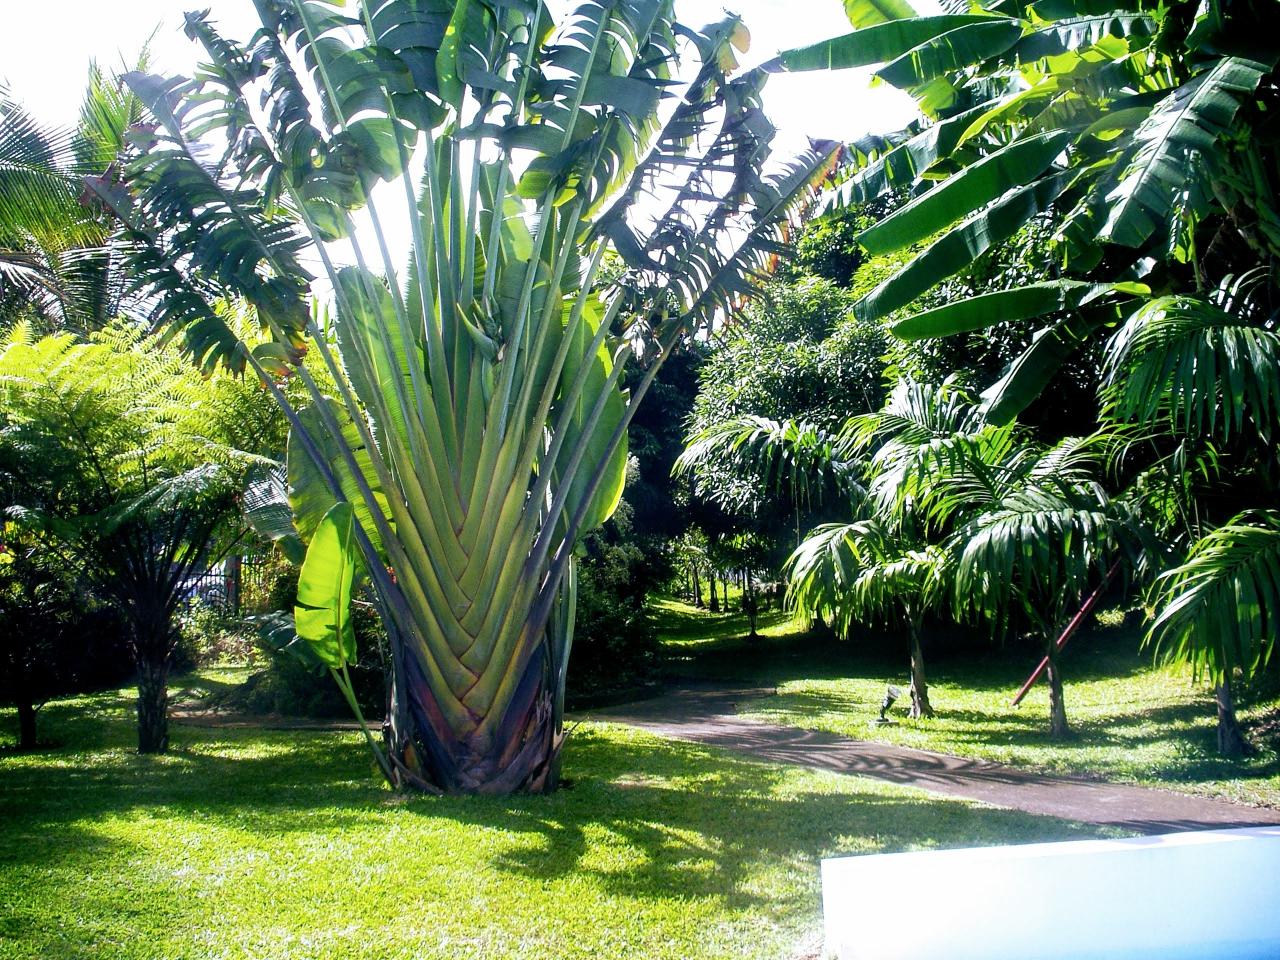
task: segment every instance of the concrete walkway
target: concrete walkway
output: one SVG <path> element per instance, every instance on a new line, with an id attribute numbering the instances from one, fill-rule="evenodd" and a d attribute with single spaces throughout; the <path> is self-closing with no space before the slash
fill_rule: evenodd
<path id="1" fill-rule="evenodd" d="M 1109 825 L 1141 833 L 1153 833 L 1280 823 L 1280 812 L 1151 788 L 1096 782 L 1078 778 L 1039 775 L 1005 765 L 752 721 L 735 715 L 737 704 L 774 693 L 772 689 L 728 689 L 691 685 L 672 689 L 658 698 L 583 713 L 589 719 L 620 723 L 666 736 L 748 754 L 757 759 L 868 777 L 1035 814 Z"/>

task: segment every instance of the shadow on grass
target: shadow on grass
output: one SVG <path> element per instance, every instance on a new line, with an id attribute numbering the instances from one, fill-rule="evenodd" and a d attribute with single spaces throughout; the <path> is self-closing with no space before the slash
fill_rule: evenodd
<path id="1" fill-rule="evenodd" d="M 947 707 L 944 698 L 934 695 L 935 716 L 931 721 L 900 721 L 924 729 L 934 725 L 946 727 L 947 752 L 970 757 L 980 748 L 995 744 L 1007 748 L 1041 748 L 1052 753 L 1053 763 L 1027 765 L 1049 771 L 1071 770 L 1086 776 L 1128 774 L 1128 757 L 1175 738 L 1180 744 L 1177 754 L 1150 772 L 1170 785 L 1218 780 L 1260 780 L 1280 775 L 1280 757 L 1270 746 L 1247 758 L 1231 759 L 1217 755 L 1215 731 L 1206 721 L 1205 703 L 1194 701 L 1183 704 L 1131 709 L 1122 716 L 1072 719 L 1072 737 L 1057 740 L 1048 734 L 1046 718 L 1037 710 L 1008 711 L 997 714 L 977 710 Z M 759 707 L 779 707 L 790 715 L 811 716 L 859 712 L 872 716 L 878 704 L 866 699 L 799 690 L 781 695 L 774 701 L 759 701 Z"/>
<path id="2" fill-rule="evenodd" d="M 770 911 L 812 912 L 812 902 L 757 887 L 760 866 L 798 871 L 811 890 L 820 856 L 853 849 L 870 852 L 1098 835 L 1096 829 L 843 781 L 834 783 L 692 745 L 621 731 L 586 727 L 570 738 L 564 772 L 572 785 L 550 796 L 403 799 L 377 787 L 363 746 L 355 736 L 331 733 L 174 728 L 178 748 L 167 757 L 140 757 L 129 752 L 127 724 L 112 725 L 105 748 L 95 753 L 66 750 L 25 764 L 0 763 L 0 870 L 61 866 L 96 874 L 107 863 L 150 855 L 94 828 L 111 820 L 173 820 L 187 833 L 206 824 L 257 837 L 263 846 L 292 833 L 334 834 L 439 819 L 523 840 L 496 844 L 490 865 L 499 871 L 537 881 L 581 873 L 616 893 L 660 901 L 686 897 L 714 897 L 733 910 L 770 904 Z M 448 850 L 423 853 L 444 858 Z"/>
<path id="3" fill-rule="evenodd" d="M 760 905 L 762 897 L 741 882 L 757 863 L 782 863 L 813 873 L 820 857 L 849 849 L 851 839 L 865 852 L 1006 842 L 1015 838 L 1066 838 L 1098 835 L 1096 829 L 999 810 L 974 808 L 957 802 L 880 791 L 851 794 L 782 789 L 783 773 L 775 767 L 727 758 L 711 750 L 680 742 L 647 741 L 619 755 L 617 744 L 590 733 L 571 748 L 571 769 L 594 773 L 550 798 L 502 801 L 500 811 L 463 801 L 447 815 L 480 826 L 497 826 L 541 836 L 542 844 L 521 846 L 499 857 L 498 866 L 534 879 L 585 871 L 598 874 L 618 893 L 648 897 L 721 896 L 732 909 Z M 643 863 L 615 871 L 587 866 L 602 834 L 643 851 Z M 436 814 L 435 803 L 416 808 Z"/>

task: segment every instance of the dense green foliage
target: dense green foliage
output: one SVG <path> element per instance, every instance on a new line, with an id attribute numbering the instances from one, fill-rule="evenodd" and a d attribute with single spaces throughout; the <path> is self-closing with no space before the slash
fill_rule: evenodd
<path id="1" fill-rule="evenodd" d="M 903 385 L 947 382 L 954 395 L 983 390 L 978 403 L 965 399 L 964 423 L 893 416 L 921 455 L 894 456 L 894 442 L 837 417 L 817 432 L 797 418 L 767 426 L 738 416 L 704 424 L 689 456 L 711 463 L 724 450 L 773 471 L 782 462 L 813 477 L 860 470 L 869 498 L 850 497 L 854 523 L 820 528 L 792 561 L 794 595 L 805 609 L 846 623 L 917 594 L 949 598 L 953 617 L 1035 630 L 1046 645 L 1054 731 L 1066 732 L 1054 641 L 1088 589 L 1122 569 L 1125 583 L 1143 583 L 1174 561 L 1149 594 L 1157 607 L 1150 638 L 1162 655 L 1195 663 L 1218 685 L 1219 717 L 1231 726 L 1231 682 L 1257 674 L 1269 661 L 1280 616 L 1280 574 L 1268 533 L 1275 524 L 1274 443 L 1280 359 L 1276 344 L 1278 137 L 1267 119 L 1277 106 L 1276 52 L 1256 36 L 1261 5 L 1178 2 L 1123 9 L 1067 0 L 1057 4 L 995 3 L 919 16 L 906 4 L 849 3 L 854 33 L 780 55 L 769 70 L 826 70 L 877 64 L 876 77 L 913 95 L 923 117 L 904 131 L 851 143 L 834 206 L 856 211 L 869 202 L 888 205 L 853 238 L 868 258 L 851 278 L 886 256 L 896 258 L 871 288 L 855 289 L 852 313 L 865 322 L 882 320 L 905 345 L 890 349 L 890 373 Z M 941 549 L 926 581 L 871 576 L 880 563 L 902 570 Z M 900 549 L 889 551 L 870 518 L 887 521 Z M 871 605 L 867 584 L 885 588 Z M 1020 414 L 1033 430 L 1011 426 Z"/>
<path id="2" fill-rule="evenodd" d="M 3 535 L 22 560 L 5 568 L 47 570 L 46 577 L 24 576 L 16 586 L 30 615 L 41 606 L 40 593 L 59 589 L 59 578 L 113 606 L 127 622 L 130 648 L 139 673 L 139 749 L 162 752 L 167 746 L 166 683 L 178 637 L 176 615 L 191 591 L 192 577 L 205 571 L 213 555 L 238 537 L 236 498 L 247 470 L 261 451 L 279 443 L 279 424 L 261 391 L 228 376 L 205 379 L 176 352 L 123 327 L 111 327 L 88 342 L 76 342 L 70 333 L 35 340 L 27 326 L 19 323 L 0 345 L 0 483 L 6 520 Z"/>

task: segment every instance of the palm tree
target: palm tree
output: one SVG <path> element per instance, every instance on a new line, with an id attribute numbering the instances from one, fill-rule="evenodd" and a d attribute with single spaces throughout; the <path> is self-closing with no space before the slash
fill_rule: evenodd
<path id="1" fill-rule="evenodd" d="M 1266 668 L 1274 651 L 1280 619 L 1280 511 L 1268 510 L 1241 514 L 1205 534 L 1190 546 L 1185 562 L 1163 574 L 1158 582 L 1159 610 L 1147 637 L 1166 660 L 1187 663 L 1214 681 L 1218 720 L 1218 751 L 1229 756 L 1242 756 L 1247 747 L 1236 719 L 1231 680 L 1239 672 L 1246 680 Z"/>
<path id="2" fill-rule="evenodd" d="M 229 548 L 236 541 L 239 494 L 247 467 L 260 459 L 253 453 L 279 442 L 272 412 L 259 391 L 226 375 L 204 380 L 175 349 L 165 350 L 125 326 L 112 326 L 86 344 L 66 334 L 35 339 L 28 324 L 18 324 L 0 344 L 0 493 L 11 536 L 35 551 L 45 564 L 70 572 L 94 593 L 117 607 L 127 623 L 138 676 L 138 744 L 140 753 L 164 752 L 168 746 L 167 683 L 176 637 L 175 614 L 188 597 L 192 578 L 207 569 L 216 550 Z"/>
<path id="3" fill-rule="evenodd" d="M 1176 456 L 1157 457 L 1142 476 L 1170 474 L 1171 478 L 1151 489 L 1169 504 L 1159 530 L 1183 562 L 1159 577 L 1154 594 L 1157 614 L 1146 639 L 1163 659 L 1190 664 L 1215 684 L 1219 751 L 1236 757 L 1247 749 L 1235 715 L 1232 686 L 1237 675 L 1247 680 L 1267 662 L 1279 616 L 1272 541 L 1275 532 L 1274 437 L 1280 414 L 1280 340 L 1268 271 L 1250 272 L 1203 297 L 1171 296 L 1155 299 L 1129 317 L 1108 342 L 1102 392 L 1104 416 L 1113 423 L 1136 427 L 1173 448 Z M 1254 511 L 1239 512 L 1239 496 L 1223 496 L 1233 474 L 1245 497 L 1265 499 Z"/>
<path id="4" fill-rule="evenodd" d="M 574 544 L 615 509 L 625 477 L 627 426 L 665 359 L 743 297 L 774 261 L 780 239 L 832 165 L 836 145 L 818 144 L 791 163 L 766 170 L 772 128 L 759 109 L 762 71 L 733 75 L 748 34 L 736 17 L 696 31 L 676 22 L 667 0 L 583 2 L 557 22 L 544 3 L 385 0 L 356 4 L 260 0 L 262 28 L 247 47 L 221 37 L 202 15 L 186 18 L 209 58 L 195 79 L 129 76 L 157 124 L 138 131 L 123 184 L 105 178 L 90 185 L 119 218 L 133 249 L 132 269 L 156 300 L 154 319 L 202 364 L 252 370 L 282 404 L 290 421 L 289 482 L 298 532 L 309 541 L 335 503 L 351 503 L 360 575 L 371 578 L 391 639 L 393 671 L 386 750 L 395 783 L 433 791 L 498 793 L 555 786 L 572 607 Z M 243 298 L 270 338 L 257 347 L 244 343 L 210 308 L 215 297 Z M 309 259 L 322 269 L 336 299 L 331 335 L 311 309 Z M 398 193 L 408 220 L 410 249 L 392 249 L 387 200 Z M 307 349 L 321 356 L 333 386 L 327 391 L 299 361 Z M 629 357 L 643 355 L 646 368 L 629 395 L 618 388 Z M 276 385 L 283 376 L 300 379 L 310 400 L 300 409 Z M 612 250 L 627 267 L 619 282 L 603 286 L 601 264 Z M 200 143 L 211 129 L 225 134 L 225 146 Z M 637 202 L 647 190 L 659 197 L 657 211 Z"/>
<path id="5" fill-rule="evenodd" d="M 84 176 L 106 172 L 124 148 L 125 131 L 141 117 L 142 105 L 121 83 L 91 63 L 80 120 L 74 130 L 56 130 L 41 125 L 4 90 L 0 88 L 0 320 L 28 317 L 47 329 L 97 330 L 119 315 L 125 297 L 125 283 L 112 258 L 110 222 L 84 189 Z"/>
<path id="6" fill-rule="evenodd" d="M 904 378 L 897 383 L 880 411 L 851 417 L 835 434 L 811 424 L 749 416 L 732 418 L 711 426 L 694 436 L 675 466 L 679 472 L 693 472 L 709 462 L 733 469 L 742 465 L 801 503 L 843 502 L 855 521 L 819 525 L 801 541 L 787 563 L 790 602 L 807 616 L 830 622 L 841 634 L 848 635 L 854 623 L 869 620 L 905 623 L 910 635 L 912 717 L 933 716 L 928 697 L 921 625 L 942 595 L 948 570 L 947 555 L 941 548 L 943 528 L 931 521 L 928 508 L 943 471 L 977 449 L 996 454 L 1006 449 L 1013 429 L 984 426 L 973 404 L 955 385 L 929 386 Z"/>
<path id="7" fill-rule="evenodd" d="M 924 616 L 935 607 L 949 576 L 949 557 L 937 544 L 914 545 L 907 537 L 871 519 L 852 523 L 823 525 L 812 531 L 788 561 L 791 599 L 798 608 L 813 616 L 828 617 L 840 632 L 847 634 L 853 623 L 874 620 L 905 623 L 910 639 L 911 718 L 934 717 L 929 699 L 921 631 Z"/>
<path id="8" fill-rule="evenodd" d="M 969 455 L 962 467 L 940 478 L 933 509 L 956 523 L 948 547 L 954 558 L 953 606 L 958 616 L 974 615 L 1001 629 L 1020 615 L 1044 644 L 1050 693 L 1050 735 L 1065 738 L 1069 733 L 1056 640 L 1079 599 L 1118 557 L 1137 558 L 1144 544 L 1141 527 L 1131 504 L 1110 498 L 1095 476 L 1104 457 L 1105 437 L 1069 438 L 1050 448 L 1029 441 L 1017 444 L 1002 458 L 987 460 Z"/>

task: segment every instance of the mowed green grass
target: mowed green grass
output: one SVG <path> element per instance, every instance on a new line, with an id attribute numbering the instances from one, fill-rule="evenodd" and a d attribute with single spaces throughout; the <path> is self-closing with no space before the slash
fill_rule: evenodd
<path id="1" fill-rule="evenodd" d="M 906 717 L 908 673 L 907 644 L 871 636 L 872 643 L 820 641 L 806 635 L 803 624 L 780 615 L 765 639 L 751 644 L 736 621 L 710 616 L 677 601 L 667 601 L 654 611 L 671 670 L 678 676 L 707 676 L 728 682 L 777 685 L 778 695 L 743 704 L 745 714 L 763 721 L 963 756 L 993 760 L 1047 772 L 1077 774 L 1221 797 L 1257 805 L 1280 807 L 1280 694 L 1264 686 L 1243 692 L 1238 712 L 1258 752 L 1242 760 L 1226 760 L 1216 754 L 1216 715 L 1210 689 L 1181 668 L 1155 668 L 1149 653 L 1139 650 L 1139 631 L 1097 624 L 1071 641 L 1062 657 L 1067 713 L 1076 735 L 1064 743 L 1047 737 L 1048 687 L 1042 680 L 1016 709 L 1010 701 L 1039 660 L 1034 650 L 959 651 L 935 641 L 927 656 L 930 698 L 938 717 L 914 722 Z M 893 710 L 894 726 L 872 726 L 889 683 L 905 691 Z"/>
<path id="2" fill-rule="evenodd" d="M 1101 830 L 944 799 L 865 780 L 759 763 L 613 726 L 583 724 L 568 741 L 564 771 L 570 785 L 553 795 L 498 798 L 405 798 L 379 787 L 357 734 L 174 725 L 171 755 L 145 758 L 134 755 L 127 692 L 56 701 L 41 716 L 42 734 L 65 745 L 37 755 L 0 754 L 0 956 L 7 960 L 238 958 L 648 958 L 786 959 L 816 941 L 819 925 L 818 861 L 822 856 L 1097 836 Z"/>

